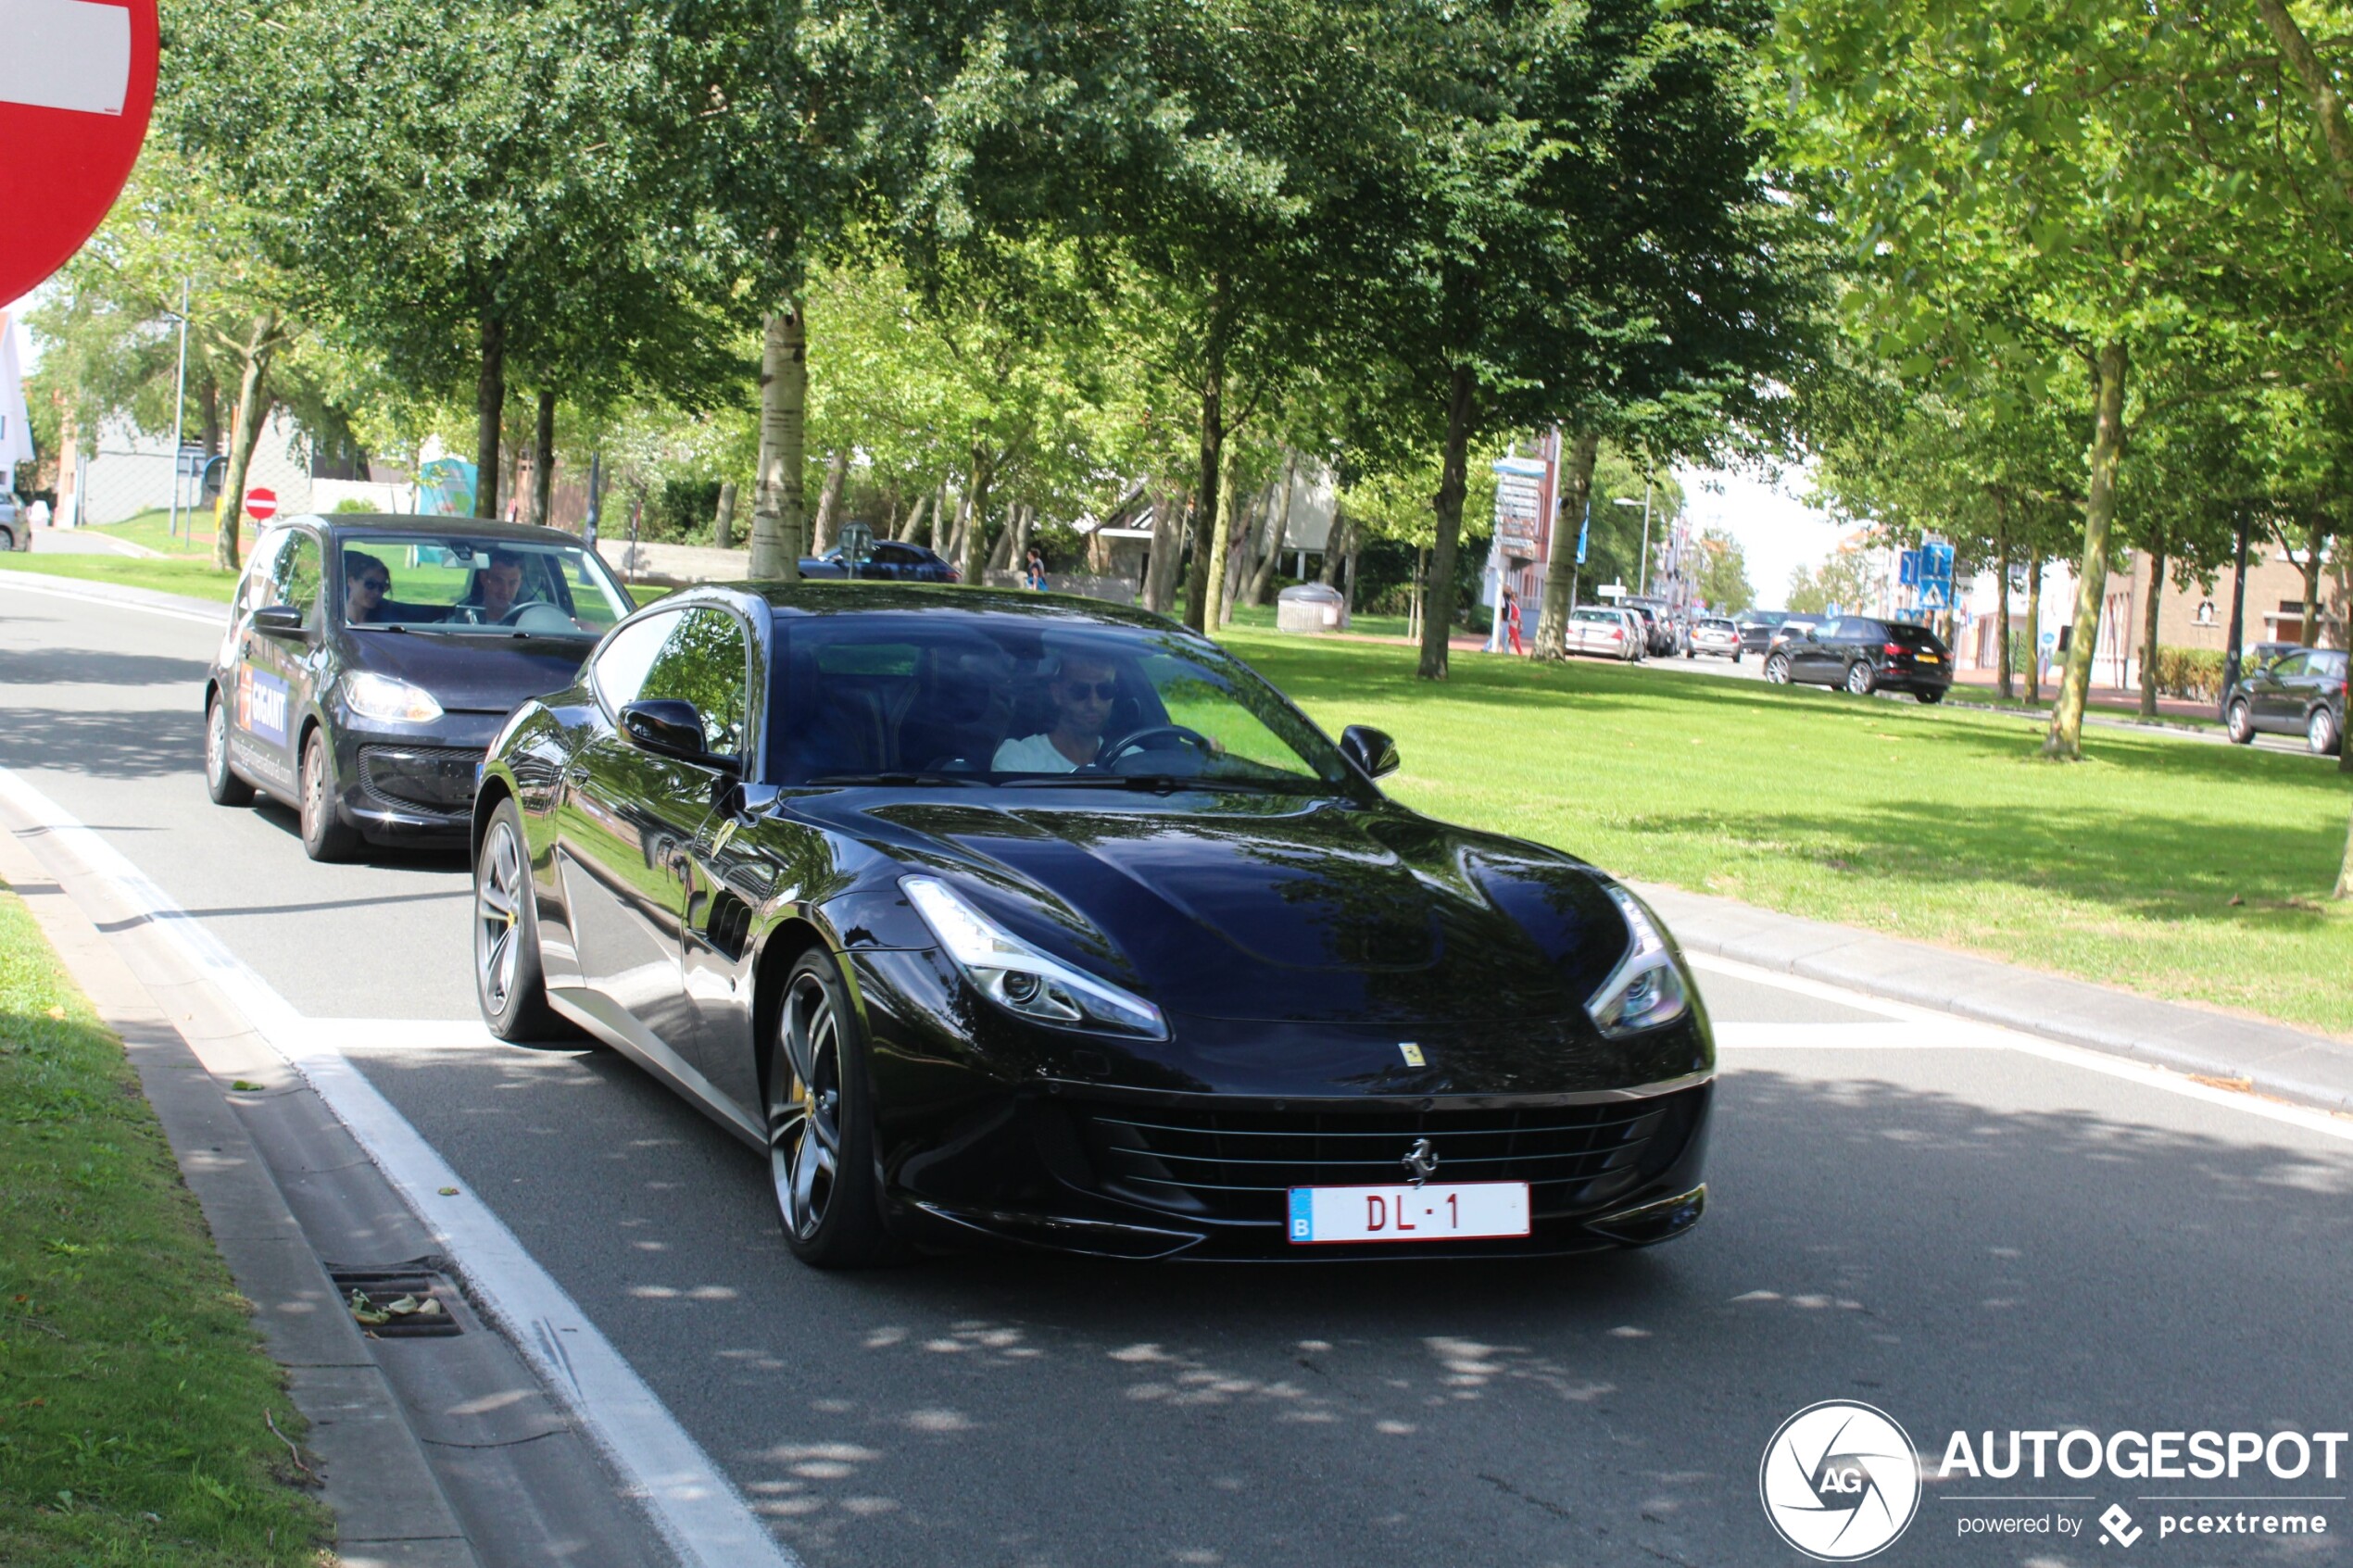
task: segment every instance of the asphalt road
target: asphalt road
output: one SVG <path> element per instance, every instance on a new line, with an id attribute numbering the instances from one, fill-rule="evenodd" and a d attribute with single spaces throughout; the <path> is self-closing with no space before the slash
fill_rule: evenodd
<path id="1" fill-rule="evenodd" d="M 1774 1563 L 1801 1561 L 1770 1535 L 1758 1499 L 1759 1456 L 1780 1422 L 1816 1400 L 1859 1398 L 1890 1412 L 1933 1460 L 1955 1429 L 2345 1429 L 2353 1416 L 2353 1362 L 2344 1354 L 2353 1125 L 2260 1108 L 2063 1051 L 2010 1050 L 1928 1027 L 1863 999 L 1708 970 L 1703 988 L 1726 1043 L 1707 1220 L 1693 1236 L 1652 1253 L 1516 1266 L 1130 1267 L 999 1257 L 829 1277 L 797 1267 L 782 1248 L 761 1167 L 736 1143 L 610 1052 L 504 1048 L 473 1025 L 462 862 L 425 854 L 327 868 L 305 860 L 289 813 L 210 807 L 200 784 L 198 686 L 218 633 L 194 622 L 0 586 L 0 763 L 93 827 L 310 1018 L 346 1020 L 346 1053 L 567 1289 L 793 1551 L 812 1565 L 1443 1564 Z M 1966 1483 L 1930 1476 L 1916 1522 L 1886 1562 L 2065 1564 L 2115 1557 L 2096 1537 L 1962 1536 L 1964 1516 L 2094 1515 L 2117 1501 L 2150 1524 L 2148 1495 L 2324 1496 L 2308 1508 L 2353 1529 L 2343 1481 Z M 2152 1529 L 2133 1555 L 2188 1563 L 2337 1561 L 2336 1539 L 2160 1541 Z M 1986 1502 L 1985 1494 L 2066 1494 L 2069 1501 Z"/>

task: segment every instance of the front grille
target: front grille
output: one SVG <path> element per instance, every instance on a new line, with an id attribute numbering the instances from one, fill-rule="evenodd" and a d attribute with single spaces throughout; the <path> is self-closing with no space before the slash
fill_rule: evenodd
<path id="1" fill-rule="evenodd" d="M 1571 1212 L 1606 1200 L 1635 1186 L 1660 1135 L 1686 1127 L 1679 1096 L 1631 1101 L 1498 1110 L 1404 1110 L 1390 1108 L 1306 1112 L 1148 1107 L 1094 1107 L 1084 1117 L 1089 1148 L 1106 1193 L 1166 1212 L 1221 1221 L 1282 1224 L 1291 1187 L 1384 1185 L 1411 1179 L 1403 1158 L 1425 1136 L 1440 1160 L 1433 1181 L 1527 1181 L 1536 1215 Z"/>
<path id="2" fill-rule="evenodd" d="M 471 809 L 482 752 L 461 748 L 363 746 L 360 752 L 361 786 L 371 797 L 396 808 L 444 815 L 459 815 Z"/>

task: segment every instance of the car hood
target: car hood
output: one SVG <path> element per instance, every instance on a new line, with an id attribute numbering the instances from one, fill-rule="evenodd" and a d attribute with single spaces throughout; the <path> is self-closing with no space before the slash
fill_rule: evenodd
<path id="1" fill-rule="evenodd" d="M 1397 807 L 1239 794 L 1179 793 L 1162 799 L 1119 795 L 1101 804 L 1000 789 L 989 802 L 911 797 L 858 805 L 840 796 L 803 800 L 802 811 L 830 816 L 906 870 L 934 870 L 1019 936 L 1150 997 L 1170 1013 L 1217 1020 L 1394 1025 L 1574 1018 L 1629 947 L 1628 927 L 1595 872 L 1567 857 L 1516 841 L 1450 828 Z"/>
<path id="2" fill-rule="evenodd" d="M 427 632 L 346 631 L 343 633 L 345 669 L 371 671 L 409 682 L 431 693 L 446 710 L 507 714 L 528 699 L 565 688 L 576 681 L 581 665 L 595 645 L 592 639 L 443 634 Z"/>

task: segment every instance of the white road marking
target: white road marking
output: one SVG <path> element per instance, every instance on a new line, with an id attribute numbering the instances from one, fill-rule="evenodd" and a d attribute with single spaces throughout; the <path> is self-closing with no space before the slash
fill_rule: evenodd
<path id="1" fill-rule="evenodd" d="M 613 1463 L 683 1562 L 700 1568 L 799 1568 L 798 1559 L 768 1533 L 732 1485 L 559 1284 L 536 1262 L 490 1207 L 473 1196 L 441 1157 L 341 1051 L 340 1039 L 356 1022 L 305 1019 L 255 972 L 106 840 L 9 770 L 0 769 L 0 797 L 151 922 L 309 1084 L 363 1147 L 434 1236 L 478 1301 Z M 454 1024 L 421 1025 L 400 1021 L 357 1021 L 390 1045 L 396 1030 L 439 1042 L 459 1037 Z"/>
<path id="2" fill-rule="evenodd" d="M 131 15 L 127 6 L 74 0 L 0 0 L 0 38 L 8 42 L 0 54 L 0 102 L 117 117 L 123 111 L 131 78 Z"/>
<path id="3" fill-rule="evenodd" d="M 1749 1051 L 1818 1049 L 1863 1050 L 1944 1049 L 1998 1050 L 2020 1053 L 2353 1143 L 2353 1119 L 2318 1109 L 2213 1086 L 2175 1071 L 1793 975 L 1711 955 L 1685 953 L 1692 968 L 1883 1016 L 1889 1022 L 1802 1025 L 1724 1023 L 1717 1026 L 1719 1047 L 1734 1057 Z M 1821 1036 L 1820 1043 L 1791 1031 L 1799 1030 Z M 1880 1032 L 1880 1044 L 1870 1043 L 1869 1031 Z"/>
<path id="4" fill-rule="evenodd" d="M 11 571 L 0 576 L 0 588 L 74 600 L 195 622 L 217 629 L 227 623 L 230 608 L 224 604 L 218 614 L 208 615 L 175 607 L 147 604 L 100 593 L 79 591 L 49 582 L 34 583 L 26 581 L 27 572 Z M 8 0 L 0 0 L 0 6 L 5 6 Z"/>

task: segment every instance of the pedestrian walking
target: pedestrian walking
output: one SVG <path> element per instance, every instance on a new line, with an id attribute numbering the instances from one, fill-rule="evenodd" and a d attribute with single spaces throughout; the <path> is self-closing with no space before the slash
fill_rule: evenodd
<path id="1" fill-rule="evenodd" d="M 1045 592 L 1048 587 L 1046 567 L 1042 552 L 1038 546 L 1032 546 L 1027 552 L 1024 573 L 1026 586 L 1033 591 Z"/>
<path id="2" fill-rule="evenodd" d="M 1526 651 L 1522 640 L 1522 622 L 1520 607 L 1515 592 L 1507 588 L 1504 590 L 1504 623 L 1510 653 L 1524 656 Z"/>

